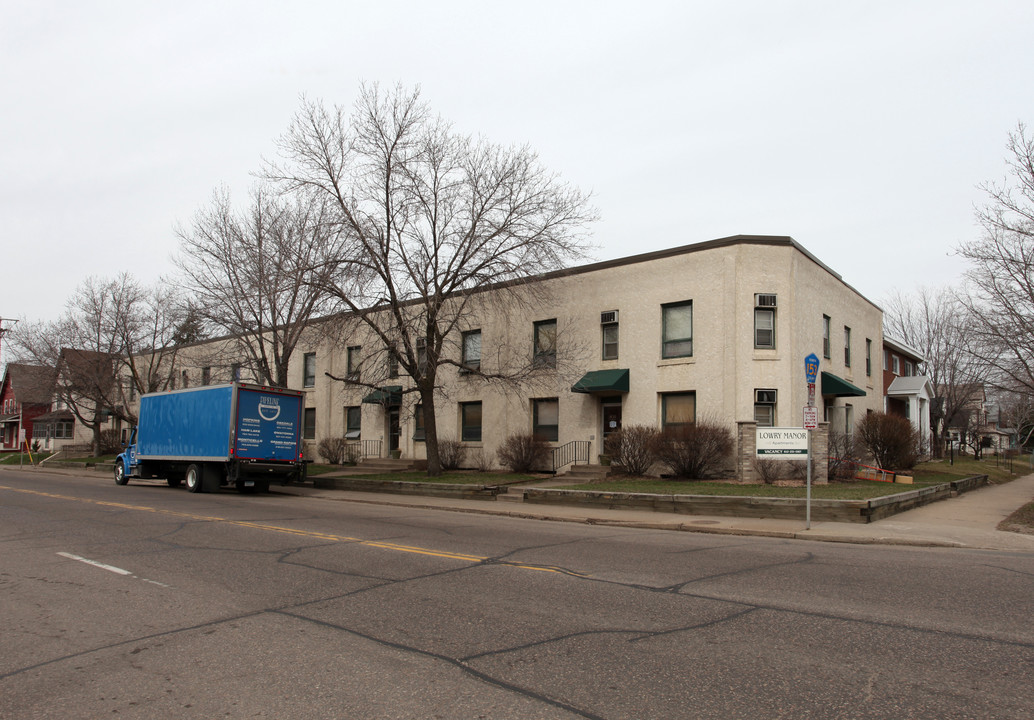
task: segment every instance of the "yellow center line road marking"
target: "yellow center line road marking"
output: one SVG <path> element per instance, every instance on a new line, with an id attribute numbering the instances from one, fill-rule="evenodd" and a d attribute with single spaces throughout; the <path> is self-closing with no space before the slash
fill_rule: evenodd
<path id="1" fill-rule="evenodd" d="M 86 503 L 125 510 L 156 513 L 203 522 L 220 523 L 271 532 L 289 534 L 308 538 L 362 545 L 368 547 L 456 560 L 473 563 L 486 563 L 490 557 L 430 549 L 314 531 L 309 531 L 255 522 L 234 520 L 227 518 L 201 515 L 151 507 L 82 498 L 0 485 L 0 490 L 6 490 L 55 499 Z M 499 561 L 498 564 L 515 568 L 563 574 L 578 577 L 588 577 L 586 575 L 554 566 L 530 564 L 517 561 Z"/>

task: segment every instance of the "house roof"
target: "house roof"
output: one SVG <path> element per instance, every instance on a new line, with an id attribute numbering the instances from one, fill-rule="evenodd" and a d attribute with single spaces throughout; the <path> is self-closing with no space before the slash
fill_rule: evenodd
<path id="1" fill-rule="evenodd" d="M 51 367 L 12 363 L 8 363 L 3 384 L 8 384 L 12 387 L 15 399 L 22 404 L 37 405 L 48 405 L 52 401 L 55 378 L 55 371 Z"/>
<path id="2" fill-rule="evenodd" d="M 886 395 L 917 395 L 925 393 L 928 397 L 933 397 L 933 387 L 928 377 L 924 376 L 900 376 L 895 378 L 886 391 Z"/>
<path id="3" fill-rule="evenodd" d="M 904 343 L 884 334 L 883 342 L 884 346 L 918 363 L 925 362 L 925 358 L 919 351 Z"/>

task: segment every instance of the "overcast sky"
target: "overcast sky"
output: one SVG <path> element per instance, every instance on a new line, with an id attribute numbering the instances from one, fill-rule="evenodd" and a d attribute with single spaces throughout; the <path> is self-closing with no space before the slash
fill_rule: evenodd
<path id="1" fill-rule="evenodd" d="M 592 228 L 599 260 L 741 234 L 790 235 L 870 299 L 879 303 L 892 289 L 955 283 L 965 267 L 951 250 L 978 234 L 972 211 L 982 200 L 980 182 L 1003 179 L 1006 136 L 1022 120 L 1034 125 L 1034 3 L 1017 0 L 901 0 L 860 3 L 755 1 L 695 2 L 352 2 L 179 0 L 175 3 L 29 0 L 0 0 L 0 265 L 0 318 L 57 319 L 70 292 L 87 276 L 110 277 L 127 270 L 147 284 L 173 272 L 177 224 L 185 225 L 223 183 L 242 201 L 303 96 L 351 107 L 361 81 L 421 86 L 423 99 L 458 129 L 503 144 L 529 144 L 547 167 L 593 195 L 602 219 Z"/>

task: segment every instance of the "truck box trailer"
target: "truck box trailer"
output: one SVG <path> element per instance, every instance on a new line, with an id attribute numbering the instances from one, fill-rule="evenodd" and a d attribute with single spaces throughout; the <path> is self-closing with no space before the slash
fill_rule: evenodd
<path id="1" fill-rule="evenodd" d="M 300 391 L 234 382 L 230 384 L 206 386 L 141 395 L 138 425 L 133 429 L 129 443 L 116 460 L 114 473 L 116 484 L 125 485 L 130 478 L 165 478 L 173 488 L 184 483 L 190 492 L 215 491 L 226 483 L 242 491 L 251 490 L 267 491 L 272 478 L 287 481 L 302 480 L 305 475 L 302 441 L 304 394 Z"/>

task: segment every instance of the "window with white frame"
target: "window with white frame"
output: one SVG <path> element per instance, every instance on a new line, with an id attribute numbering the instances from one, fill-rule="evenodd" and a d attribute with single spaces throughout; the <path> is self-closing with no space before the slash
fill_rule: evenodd
<path id="1" fill-rule="evenodd" d="M 754 327 L 754 346 L 758 349 L 775 349 L 775 341 L 776 294 L 755 294 Z"/>
<path id="2" fill-rule="evenodd" d="M 346 368 L 348 380 L 359 380 L 361 357 L 361 346 L 351 346 L 346 349 Z"/>
<path id="3" fill-rule="evenodd" d="M 618 359 L 618 348 L 619 334 L 618 313 L 617 309 L 612 311 L 605 311 L 601 313 L 602 357 L 603 360 L 614 360 Z"/>
<path id="4" fill-rule="evenodd" d="M 303 387 L 314 387 L 315 383 L 316 367 L 316 357 L 315 353 L 305 353 L 303 357 Z"/>

